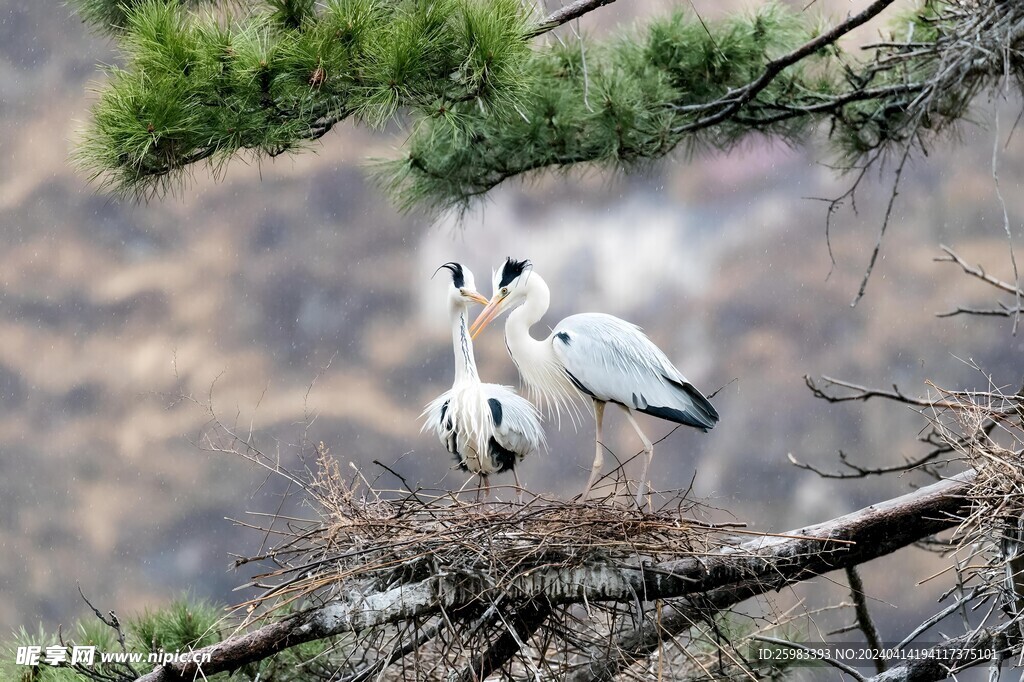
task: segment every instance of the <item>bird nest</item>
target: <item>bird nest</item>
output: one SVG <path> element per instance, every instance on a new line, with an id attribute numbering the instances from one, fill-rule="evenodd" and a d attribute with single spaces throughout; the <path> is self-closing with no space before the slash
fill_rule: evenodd
<path id="1" fill-rule="evenodd" d="M 523 502 L 465 501 L 475 493 L 375 489 L 359 476 L 344 478 L 336 461 L 322 444 L 318 445 L 314 476 L 303 485 L 308 503 L 319 512 L 314 519 L 281 518 L 261 529 L 279 540 L 269 552 L 236 560 L 236 567 L 256 562 L 273 565 L 273 569 L 256 575 L 246 586 L 263 590 L 244 605 L 251 610 L 268 613 L 295 602 L 322 601 L 352 594 L 352 590 L 380 592 L 440 575 L 465 577 L 467 585 L 490 592 L 479 595 L 482 603 L 513 588 L 520 578 L 540 569 L 570 569 L 591 565 L 630 566 L 708 554 L 735 536 L 743 523 L 712 523 L 698 518 L 708 511 L 684 495 L 665 500 L 657 511 L 639 510 L 631 502 L 618 505 L 606 500 L 588 505 L 533 495 Z"/>
<path id="2" fill-rule="evenodd" d="M 987 391 L 953 391 L 938 389 L 939 397 L 934 403 L 933 425 L 951 453 L 957 453 L 970 468 L 970 484 L 967 491 L 964 517 L 957 531 L 957 560 L 951 565 L 956 575 L 955 585 L 945 596 L 955 593 L 959 604 L 970 604 L 975 612 L 986 613 L 982 606 L 989 604 L 983 624 L 1001 631 L 1024 622 L 1024 390 L 1009 395 L 993 386 Z"/>

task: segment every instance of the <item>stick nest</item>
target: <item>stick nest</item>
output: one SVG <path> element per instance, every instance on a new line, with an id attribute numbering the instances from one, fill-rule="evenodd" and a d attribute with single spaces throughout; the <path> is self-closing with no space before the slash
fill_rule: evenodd
<path id="1" fill-rule="evenodd" d="M 316 473 L 304 487 L 309 504 L 319 512 L 314 520 L 278 519 L 263 531 L 280 539 L 276 547 L 263 555 L 237 559 L 236 567 L 253 562 L 270 563 L 276 568 L 256 576 L 248 585 L 266 590 L 245 604 L 252 610 L 262 605 L 267 613 L 298 600 L 326 600 L 359 592 L 381 591 L 444 574 L 485 581 L 499 594 L 519 576 L 540 568 L 572 568 L 598 562 L 607 565 L 630 565 L 707 554 L 722 546 L 743 524 L 714 524 L 694 518 L 705 510 L 683 495 L 665 502 L 657 512 L 602 503 L 584 504 L 533 496 L 525 502 L 465 502 L 472 493 L 375 490 L 359 478 L 345 479 L 338 464 L 322 444 L 317 447 Z"/>
<path id="2" fill-rule="evenodd" d="M 1024 622 L 1024 389 L 1009 395 L 993 385 L 988 391 L 951 391 L 938 389 L 941 396 L 933 423 L 951 450 L 958 453 L 975 472 L 967 498 L 969 510 L 958 530 L 957 590 L 963 600 L 984 603 L 994 599 L 1000 609 L 990 609 L 989 616 L 1001 613 L 1003 624 L 1014 621 Z"/>

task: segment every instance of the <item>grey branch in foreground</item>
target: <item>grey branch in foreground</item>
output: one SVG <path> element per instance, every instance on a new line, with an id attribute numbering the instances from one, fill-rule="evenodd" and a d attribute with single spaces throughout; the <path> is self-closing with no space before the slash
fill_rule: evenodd
<path id="1" fill-rule="evenodd" d="M 604 648 L 584 670 L 578 671 L 571 679 L 609 679 L 618 671 L 656 649 L 660 640 L 688 627 L 699 614 L 725 609 L 748 598 L 839 569 L 867 562 L 958 524 L 971 474 L 967 473 L 832 520 L 777 536 L 764 536 L 708 555 L 644 566 L 626 567 L 597 564 L 567 569 L 539 569 L 526 572 L 502 588 L 519 594 L 543 597 L 552 605 L 589 602 L 633 602 L 639 595 L 643 600 L 691 598 L 693 606 L 662 615 L 661 628 L 645 628 L 623 635 L 612 658 Z M 203 665 L 201 674 L 209 675 L 261 660 L 300 643 L 437 613 L 442 609 L 456 609 L 474 602 L 490 588 L 485 582 L 439 576 L 354 600 L 337 600 L 197 651 L 210 654 L 211 661 Z M 194 679 L 199 672 L 193 662 L 164 665 L 139 678 L 139 682 L 177 682 Z"/>

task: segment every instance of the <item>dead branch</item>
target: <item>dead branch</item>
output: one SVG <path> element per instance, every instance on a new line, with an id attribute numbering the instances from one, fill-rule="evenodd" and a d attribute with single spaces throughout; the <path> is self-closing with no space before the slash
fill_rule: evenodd
<path id="1" fill-rule="evenodd" d="M 1012 307 L 1006 305 L 998 302 L 999 308 L 972 308 L 960 306 L 952 310 L 936 313 L 936 317 L 942 318 L 953 317 L 960 315 L 968 315 L 986 317 L 1014 317 L 1024 312 L 1024 308 Z"/>
<path id="2" fill-rule="evenodd" d="M 584 15 L 601 7 L 611 3 L 616 0 L 576 0 L 553 12 L 535 26 L 526 36 L 530 38 L 538 36 Z"/>
<path id="3" fill-rule="evenodd" d="M 848 566 L 846 572 L 851 593 L 855 606 L 857 625 L 863 633 L 869 647 L 878 653 L 882 651 L 881 638 L 867 608 L 866 597 L 864 586 L 856 567 Z M 887 667 L 885 659 L 877 654 L 874 658 L 877 673 L 883 673 Z"/>
<path id="4" fill-rule="evenodd" d="M 804 380 L 814 397 L 830 403 L 836 403 L 854 401 L 866 401 L 873 398 L 882 398 L 912 406 L 928 408 L 943 407 L 952 407 L 952 405 L 925 398 L 914 398 L 904 394 L 895 383 L 891 391 L 871 388 L 822 375 L 821 380 L 826 385 L 820 388 L 815 380 L 808 375 L 804 375 Z M 832 386 L 849 389 L 850 393 L 845 395 L 839 395 L 827 392 L 827 388 Z"/>
<path id="5" fill-rule="evenodd" d="M 878 236 L 868 263 L 863 274 L 860 286 L 850 306 L 855 307 L 863 297 L 877 261 L 888 226 L 889 226 L 903 171 L 912 149 L 912 143 L 905 144 L 902 156 L 895 170 L 891 191 Z"/>
<path id="6" fill-rule="evenodd" d="M 1017 321 L 1022 311 L 1020 304 L 1021 299 L 1024 295 L 1024 290 L 1015 284 L 999 279 L 988 274 L 981 265 L 972 266 L 950 247 L 943 245 L 939 245 L 946 256 L 933 258 L 935 262 L 944 262 L 956 264 L 964 273 L 985 283 L 1002 292 L 1012 294 L 1015 300 L 1015 305 L 1008 305 L 1002 302 L 997 302 L 998 308 L 978 308 L 959 306 L 953 310 L 937 313 L 936 317 L 953 317 L 959 315 L 1013 317 L 1014 321 L 1014 334 L 1016 331 Z M 1016 262 L 1011 250 L 1012 265 L 1016 276 Z M 1008 225 L 1007 220 L 1004 207 L 1004 225 Z"/>
<path id="7" fill-rule="evenodd" d="M 82 590 L 81 585 L 76 583 L 79 593 L 81 597 L 101 622 L 108 627 L 114 630 L 117 636 L 117 640 L 123 652 L 127 653 L 126 641 L 119 618 L 113 610 L 108 612 L 109 618 L 105 618 L 102 614 L 87 598 Z M 129 661 L 122 664 L 126 670 L 125 679 L 129 673 L 136 678 L 139 674 Z"/>
<path id="8" fill-rule="evenodd" d="M 486 679 L 490 674 L 499 669 L 523 648 L 523 644 L 542 626 L 553 610 L 551 604 L 545 600 L 532 600 L 503 619 L 506 630 L 487 650 L 482 653 L 454 679 L 464 682 L 473 682 Z"/>
<path id="9" fill-rule="evenodd" d="M 982 281 L 1004 292 L 1010 293 L 1016 296 L 1024 295 L 1020 288 L 1012 284 L 994 277 L 988 274 L 981 265 L 973 266 L 969 264 L 957 253 L 950 247 L 939 244 L 946 257 L 937 257 L 933 259 L 936 262 L 949 262 L 958 265 L 965 273 Z"/>
<path id="10" fill-rule="evenodd" d="M 822 478 L 835 479 L 845 479 L 864 478 L 895 473 L 902 473 L 922 467 L 934 461 L 941 455 L 951 453 L 953 449 L 944 446 L 936 448 L 916 459 L 907 459 L 901 464 L 877 467 L 867 467 L 851 462 L 848 455 L 843 451 L 839 451 L 838 455 L 841 466 L 846 467 L 849 471 L 830 472 L 811 464 L 797 460 L 793 454 L 788 452 L 787 457 L 791 464 L 798 468 L 810 471 Z"/>

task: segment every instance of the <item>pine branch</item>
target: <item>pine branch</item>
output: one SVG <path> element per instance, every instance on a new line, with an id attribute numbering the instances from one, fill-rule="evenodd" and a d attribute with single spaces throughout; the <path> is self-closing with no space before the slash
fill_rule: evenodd
<path id="1" fill-rule="evenodd" d="M 267 13 L 254 11 L 240 19 L 229 20 L 191 13 L 179 3 L 150 1 L 124 4 L 125 19 L 118 40 L 126 65 L 110 70 L 110 82 L 102 92 L 74 157 L 79 166 L 95 180 L 118 193 L 146 196 L 162 193 L 182 182 L 189 167 L 204 160 L 216 170 L 238 153 L 250 153 L 256 160 L 299 150 L 351 116 L 372 125 L 381 125 L 401 110 L 409 108 L 457 130 L 461 107 L 486 111 L 510 109 L 528 79 L 523 67 L 530 49 L 524 36 L 532 19 L 517 0 L 440 0 L 430 3 L 365 0 L 331 0 L 318 10 L 308 0 L 268 0 Z"/>
<path id="2" fill-rule="evenodd" d="M 239 20 L 203 19 L 187 10 L 196 2 L 77 0 L 86 17 L 120 12 L 117 34 L 127 65 L 113 70 L 75 157 L 85 172 L 117 193 L 147 196 L 179 185 L 192 165 L 206 161 L 216 172 L 233 156 L 246 152 L 257 160 L 300 150 L 349 117 L 379 126 L 401 111 L 410 111 L 416 122 L 403 159 L 379 167 L 380 178 L 403 208 L 464 209 L 504 180 L 532 172 L 595 163 L 623 170 L 648 164 L 680 147 L 728 150 L 752 133 L 800 141 L 814 125 L 827 120 L 836 152 L 849 167 L 862 159 L 879 160 L 889 152 L 907 154 L 912 140 L 924 142 L 962 119 L 976 96 L 1017 72 L 1010 64 L 1024 39 L 1024 6 L 991 0 L 967 4 L 929 3 L 898 18 L 894 26 L 911 28 L 903 41 L 895 35 L 870 47 L 874 58 L 861 62 L 843 53 L 836 41 L 879 16 L 894 0 L 875 0 L 865 10 L 820 33 L 806 17 L 769 2 L 750 16 L 708 23 L 682 13 L 651 22 L 637 35 L 624 35 L 610 41 L 530 47 L 529 38 L 606 4 L 608 0 L 577 0 L 538 22 L 518 2 L 333 0 L 318 8 L 309 0 L 263 0 L 264 10 Z"/>
<path id="3" fill-rule="evenodd" d="M 721 123 L 737 113 L 740 109 L 768 87 L 784 70 L 800 62 L 824 48 L 834 44 L 840 38 L 856 28 L 864 24 L 890 6 L 896 0 L 875 0 L 864 10 L 789 53 L 768 63 L 759 77 L 740 89 L 706 106 L 707 109 L 719 108 L 719 110 L 683 126 L 679 132 L 691 132 Z"/>
<path id="4" fill-rule="evenodd" d="M 726 152 L 752 133 L 794 141 L 804 138 L 812 126 L 827 122 L 834 150 L 844 168 L 873 163 L 894 154 L 907 158 L 914 142 L 925 143 L 963 119 L 975 98 L 1017 72 L 1013 64 L 1024 38 L 1024 6 L 991 0 L 968 4 L 930 3 L 895 18 L 893 25 L 907 35 L 875 44 L 870 61 L 855 60 L 837 45 L 839 38 L 875 19 L 892 4 L 892 0 L 876 0 L 860 13 L 817 35 L 805 18 L 770 5 L 760 7 L 754 16 L 704 24 L 680 15 L 651 23 L 641 34 L 603 44 L 587 44 L 585 69 L 576 45 L 536 53 L 529 69 L 537 75 L 517 110 L 520 117 L 496 122 L 468 111 L 461 138 L 427 123 L 408 141 L 406 158 L 380 167 L 380 177 L 401 206 L 462 211 L 504 180 L 547 169 L 563 169 L 591 163 L 621 171 L 644 165 L 683 146 L 691 151 L 709 147 Z"/>

